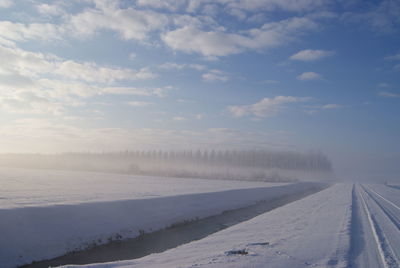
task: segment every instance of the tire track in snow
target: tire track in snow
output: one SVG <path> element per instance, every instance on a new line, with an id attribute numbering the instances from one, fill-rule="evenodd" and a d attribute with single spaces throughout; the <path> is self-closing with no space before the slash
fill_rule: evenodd
<path id="1" fill-rule="evenodd" d="M 371 228 L 372 234 L 378 250 L 379 255 L 381 259 L 381 262 L 385 268 L 389 268 L 389 266 L 387 264 L 381 243 L 377 233 L 376 227 L 375 223 L 374 223 L 369 209 L 367 205 L 364 197 L 362 191 L 364 191 L 363 189 L 359 189 L 358 191 L 362 205 L 366 214 L 370 228 Z"/>
<path id="2" fill-rule="evenodd" d="M 384 198 L 380 195 L 371 189 L 371 188 L 364 186 L 365 189 L 369 189 L 365 191 L 367 192 L 367 194 L 371 197 L 380 208 L 390 220 L 397 228 L 399 231 L 400 229 L 400 220 L 396 214 L 391 212 L 391 211 L 386 208 L 385 207 L 385 206 L 380 203 L 374 195 L 374 194 L 370 193 L 372 192 L 376 194 L 381 197 L 382 197 L 383 200 L 388 201 L 388 203 L 392 205 L 393 203 Z M 398 208 L 395 204 L 393 207 L 397 209 Z M 400 208 L 397 210 L 399 214 L 398 215 L 400 214 Z"/>
<path id="3" fill-rule="evenodd" d="M 398 210 L 400 211 L 400 207 L 395 204 L 381 195 L 371 188 L 366 186 L 363 187 L 367 188 L 370 191 L 377 195 L 382 199 L 386 201 L 386 202 L 390 204 Z"/>
<path id="4" fill-rule="evenodd" d="M 379 219 L 381 220 L 383 219 L 376 216 L 379 214 L 371 212 L 371 208 L 366 200 L 366 196 L 369 196 L 369 200 L 373 200 L 377 204 L 377 208 L 378 208 L 389 218 L 391 223 L 393 223 L 386 213 L 374 198 L 370 194 L 362 184 L 361 188 L 360 193 L 361 200 L 365 211 L 367 215 L 368 221 L 371 228 L 374 239 L 377 246 L 379 255 L 383 264 L 385 268 L 399 268 L 398 262 L 399 264 L 398 258 L 394 249 L 390 241 L 387 237 L 385 233 L 385 229 L 379 223 Z"/>
<path id="5" fill-rule="evenodd" d="M 376 195 L 371 192 L 377 193 L 367 186 L 363 186 L 364 190 L 376 206 L 375 207 L 379 209 L 374 211 L 376 215 L 372 215 L 377 227 L 378 234 L 381 238 L 382 244 L 386 258 L 386 260 L 390 267 L 399 267 L 400 261 L 400 244 L 398 240 L 399 236 L 399 220 L 397 216 L 400 212 L 395 205 L 394 207 L 396 212 L 394 213 L 387 208 L 387 204 L 393 205 L 393 202 L 388 202 L 382 203 L 382 200 L 388 201 L 387 199 L 378 194 L 382 199 L 377 199 Z"/>

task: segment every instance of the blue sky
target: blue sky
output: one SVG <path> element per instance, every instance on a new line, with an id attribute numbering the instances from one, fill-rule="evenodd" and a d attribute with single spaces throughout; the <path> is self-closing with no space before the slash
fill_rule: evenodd
<path id="1" fill-rule="evenodd" d="M 400 1 L 322 0 L 137 0 L 123 1 L 94 0 L 18 1 L 0 0 L 0 132 L 2 152 L 45 152 L 122 150 L 127 149 L 265 148 L 276 150 L 321 150 L 329 154 L 339 169 L 377 173 L 385 170 L 398 175 L 400 123 Z"/>

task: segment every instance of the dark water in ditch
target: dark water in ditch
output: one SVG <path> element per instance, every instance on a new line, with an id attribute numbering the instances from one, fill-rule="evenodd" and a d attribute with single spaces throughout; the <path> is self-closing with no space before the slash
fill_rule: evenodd
<path id="1" fill-rule="evenodd" d="M 136 259 L 154 253 L 158 253 L 192 241 L 201 239 L 211 234 L 252 218 L 259 215 L 322 190 L 328 187 L 328 185 L 316 184 L 316 185 L 293 194 L 281 196 L 272 200 L 265 201 L 261 201 L 253 205 L 237 209 L 226 211 L 221 214 L 178 224 L 172 226 L 152 233 L 147 233 L 135 238 L 119 241 L 115 241 L 79 252 L 71 253 L 49 260 L 41 261 L 26 265 L 20 267 L 23 268 L 33 268 L 52 267 L 70 264 L 84 264 L 106 262 L 121 260 Z"/>

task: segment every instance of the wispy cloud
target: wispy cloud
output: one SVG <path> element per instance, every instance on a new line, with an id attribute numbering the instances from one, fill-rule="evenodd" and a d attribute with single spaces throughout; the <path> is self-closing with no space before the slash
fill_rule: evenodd
<path id="1" fill-rule="evenodd" d="M 145 107 L 153 104 L 152 102 L 136 101 L 130 101 L 126 103 L 130 106 L 137 107 Z"/>
<path id="2" fill-rule="evenodd" d="M 318 28 L 317 23 L 312 20 L 305 17 L 297 17 L 275 22 L 267 23 L 259 28 L 254 28 L 241 33 L 232 33 L 221 30 L 205 31 L 195 26 L 191 25 L 167 32 L 162 35 L 162 39 L 170 48 L 188 53 L 199 53 L 206 57 L 220 57 L 240 53 L 247 50 L 254 50 L 265 49 L 280 46 L 278 45 L 286 44 L 294 40 L 299 36 L 311 30 Z"/>
<path id="3" fill-rule="evenodd" d="M 178 116 L 176 116 L 171 119 L 174 121 L 186 121 L 186 117 Z"/>
<path id="4" fill-rule="evenodd" d="M 325 50 L 316 50 L 306 49 L 308 50 L 304 50 L 300 51 L 293 55 L 289 58 L 290 60 L 305 61 L 314 61 L 329 57 L 330 56 L 334 55 L 334 53 L 333 51 Z"/>
<path id="5" fill-rule="evenodd" d="M 150 96 L 164 96 L 169 87 L 151 88 L 147 89 L 119 86 L 120 82 L 154 79 L 156 75 L 146 68 L 135 70 L 127 68 L 100 65 L 93 62 L 80 62 L 63 59 L 54 55 L 28 51 L 19 48 L 0 45 L 0 56 L 2 60 L 0 64 L 0 89 L 2 93 L 0 100 L 2 109 L 10 113 L 53 114 L 58 115 L 66 112 L 68 107 L 77 107 L 85 104 L 84 100 L 91 97 L 109 94 L 120 94 Z"/>
<path id="6" fill-rule="evenodd" d="M 388 56 L 385 57 L 385 60 L 400 60 L 400 53 L 397 54 Z"/>
<path id="7" fill-rule="evenodd" d="M 158 66 L 159 68 L 167 70 L 181 70 L 187 68 L 193 69 L 198 71 L 202 71 L 207 69 L 208 68 L 204 65 L 200 64 L 187 64 L 181 63 L 183 64 L 172 62 L 167 62 Z"/>
<path id="8" fill-rule="evenodd" d="M 273 98 L 264 98 L 255 104 L 238 106 L 229 106 L 227 109 L 229 113 L 235 117 L 254 116 L 258 118 L 270 117 L 278 115 L 286 106 L 284 105 L 291 103 L 306 102 L 311 100 L 311 98 L 307 97 L 282 96 L 281 96 L 277 96 Z"/>
<path id="9" fill-rule="evenodd" d="M 387 83 L 380 83 L 379 82 L 378 87 L 383 88 L 387 88 L 391 86 Z"/>
<path id="10" fill-rule="evenodd" d="M 390 98 L 400 98 L 400 93 L 396 93 L 390 92 L 382 91 L 378 93 L 378 96 Z"/>
<path id="11" fill-rule="evenodd" d="M 42 3 L 44 4 L 39 4 L 37 7 L 38 12 L 45 15 L 53 16 L 57 16 L 66 14 L 66 13 L 63 8 L 62 4 L 59 4 L 62 2 L 57 2 L 59 3 L 52 4 L 48 4 Z"/>
<path id="12" fill-rule="evenodd" d="M 328 104 L 324 105 L 320 108 L 325 109 L 338 109 L 343 107 L 343 105 L 337 104 Z"/>
<path id="13" fill-rule="evenodd" d="M 341 17 L 346 21 L 361 23 L 368 26 L 368 29 L 379 32 L 384 33 L 388 33 L 397 31 L 400 24 L 400 1 L 384 0 L 383 1 L 369 2 L 369 5 L 364 6 L 358 10 L 345 12 Z M 364 4 L 361 0 L 360 5 Z"/>
<path id="14" fill-rule="evenodd" d="M 0 0 L 0 8 L 7 8 L 11 6 L 12 6 L 13 2 L 10 0 Z"/>
<path id="15" fill-rule="evenodd" d="M 315 80 L 319 80 L 322 79 L 322 76 L 319 74 L 315 72 L 305 72 L 297 76 L 297 79 L 303 81 Z"/>
<path id="16" fill-rule="evenodd" d="M 267 84 L 278 84 L 281 82 L 277 80 L 265 80 L 260 83 Z"/>
<path id="17" fill-rule="evenodd" d="M 95 1 L 96 7 L 95 9 L 86 9 L 84 12 L 71 16 L 68 26 L 74 30 L 72 33 L 78 36 L 90 36 L 101 30 L 111 30 L 119 33 L 121 38 L 127 40 L 145 41 L 148 37 L 149 33 L 155 30 L 160 30 L 170 23 L 167 15 L 149 10 L 141 10 L 131 7 L 123 9 L 117 7 L 117 1 L 104 3 L 101 1 Z"/>
<path id="18" fill-rule="evenodd" d="M 228 74 L 220 70 L 214 69 L 213 69 L 202 75 L 202 79 L 207 82 L 213 82 L 217 81 L 224 82 L 228 81 L 230 78 Z"/>

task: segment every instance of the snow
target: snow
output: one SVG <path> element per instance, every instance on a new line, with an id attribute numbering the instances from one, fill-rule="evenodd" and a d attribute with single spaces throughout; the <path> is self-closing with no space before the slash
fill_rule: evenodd
<path id="1" fill-rule="evenodd" d="M 352 184 L 339 184 L 295 202 L 286 205 L 258 216 L 250 220 L 211 235 L 201 240 L 192 242 L 158 254 L 154 254 L 135 260 L 98 264 L 87 265 L 83 267 L 99 268 L 124 267 L 217 267 L 295 267 L 347 267 L 349 262 L 351 218 L 352 190 Z M 82 266 L 68 265 L 63 268 L 82 267 Z"/>
<path id="2" fill-rule="evenodd" d="M 53 258 L 74 250 L 83 249 L 95 243 L 102 244 L 111 239 L 135 237 L 142 231 L 147 232 L 163 228 L 175 223 L 194 218 L 200 218 L 218 214 L 226 210 L 247 206 L 261 200 L 267 200 L 306 189 L 315 184 L 311 183 L 285 184 L 254 183 L 250 182 L 142 177 L 96 173 L 35 170 L 2 169 L 0 173 L 1 177 L 1 187 L 0 230 L 1 234 L 0 247 L 0 259 L 1 267 L 12 267 L 40 260 Z"/>
<path id="3" fill-rule="evenodd" d="M 82 172 L 74 172 L 47 170 L 9 169 L 1 168 L 0 173 L 0 261 L 1 267 L 8 268 L 40 260 L 53 258 L 74 250 L 87 248 L 94 243 L 101 244 L 113 239 L 136 237 L 142 231 L 151 232 L 185 220 L 215 215 L 227 210 L 247 206 L 262 200 L 273 200 L 280 197 L 297 193 L 315 185 L 311 183 L 281 184 L 272 183 L 150 177 Z M 392 185 L 372 184 L 354 184 L 339 183 L 321 191 L 210 235 L 200 240 L 191 242 L 163 252 L 149 255 L 139 259 L 81 266 L 69 265 L 64 268 L 84 267 L 99 268 L 172 267 L 328 267 L 399 268 L 400 261 L 400 188 Z"/>
<path id="4" fill-rule="evenodd" d="M 400 264 L 400 200 L 399 196 L 400 190 L 395 189 L 382 185 L 370 185 L 356 185 L 356 191 L 358 204 L 360 215 L 363 219 L 360 225 L 363 235 L 357 237 L 356 243 L 364 249 L 358 254 L 353 257 L 354 266 L 359 267 L 375 267 L 398 268 Z"/>
<path id="5" fill-rule="evenodd" d="M 139 176 L 90 172 L 27 169 L 5 168 L 0 168 L 0 209 L 9 208 L 45 206 L 67 204 L 72 204 L 130 199 L 139 199 L 179 195 L 197 193 L 224 191 L 228 190 L 285 185 L 284 183 L 249 182 L 243 181 L 205 180 L 198 179 Z"/>

